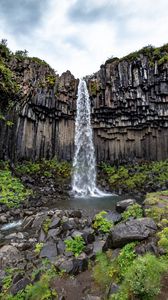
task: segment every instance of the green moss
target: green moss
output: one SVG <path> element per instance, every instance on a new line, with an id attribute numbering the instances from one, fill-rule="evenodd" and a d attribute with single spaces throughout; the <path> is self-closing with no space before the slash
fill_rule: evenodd
<path id="1" fill-rule="evenodd" d="M 37 254 L 39 254 L 41 251 L 43 247 L 43 243 L 37 243 L 35 246 L 34 252 Z"/>
<path id="2" fill-rule="evenodd" d="M 93 79 L 90 84 L 90 92 L 92 96 L 96 96 L 97 95 L 97 91 L 98 93 L 100 89 L 99 86 L 99 85 L 97 81 L 93 81 Z"/>
<path id="3" fill-rule="evenodd" d="M 46 78 L 46 82 L 48 86 L 52 88 L 53 87 L 54 87 L 56 81 L 56 77 L 54 76 L 48 75 Z"/>

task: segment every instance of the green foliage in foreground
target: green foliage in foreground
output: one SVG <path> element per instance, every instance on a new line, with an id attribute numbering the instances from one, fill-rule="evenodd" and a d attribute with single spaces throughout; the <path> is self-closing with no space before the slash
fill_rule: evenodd
<path id="1" fill-rule="evenodd" d="M 164 190 L 166 191 L 162 191 L 153 193 L 148 193 L 144 202 L 145 206 L 145 215 L 154 219 L 161 227 L 165 227 L 165 226 L 167 222 L 166 220 L 168 219 L 168 190 Z"/>
<path id="2" fill-rule="evenodd" d="M 158 240 L 158 245 L 163 248 L 166 252 L 167 254 L 168 252 L 168 227 L 165 227 L 162 231 L 158 233 L 159 241 Z"/>
<path id="3" fill-rule="evenodd" d="M 16 270 L 14 269 L 7 270 L 7 274 L 3 281 L 2 291 L 0 294 L 0 299 L 5 300 L 47 300 L 58 299 L 58 296 L 56 290 L 52 288 L 51 287 L 52 280 L 58 276 L 58 274 L 54 266 L 49 264 L 51 263 L 45 261 L 42 265 L 41 269 L 37 269 L 35 274 L 33 275 L 31 279 L 34 280 L 34 276 L 38 274 L 43 273 L 42 274 L 39 280 L 31 284 L 27 285 L 25 289 L 20 291 L 15 295 L 11 295 L 10 293 L 10 289 L 12 285 L 12 278 Z"/>
<path id="4" fill-rule="evenodd" d="M 108 213 L 105 211 L 101 211 L 100 213 L 96 214 L 94 219 L 93 228 L 101 231 L 104 233 L 108 233 L 113 226 L 113 222 L 109 221 L 105 218 L 105 215 Z"/>
<path id="5" fill-rule="evenodd" d="M 0 203 L 3 204 L 8 205 L 6 206 L 10 208 L 14 207 L 18 207 L 20 203 L 26 199 L 31 193 L 32 192 L 24 187 L 24 186 L 18 178 L 12 176 L 11 172 L 8 170 L 0 170 Z"/>
<path id="6" fill-rule="evenodd" d="M 129 243 L 121 249 L 120 253 L 119 253 L 118 257 L 113 258 L 112 253 L 108 252 L 107 254 L 103 253 L 99 253 L 96 258 L 96 262 L 95 266 L 93 270 L 93 275 L 96 282 L 100 285 L 102 289 L 106 289 L 112 281 L 119 283 L 123 278 L 128 269 L 132 264 L 134 260 L 136 257 L 135 249 L 136 243 Z"/>
<path id="7" fill-rule="evenodd" d="M 46 160 L 44 159 L 38 162 L 34 162 L 28 161 L 22 164 L 20 164 L 17 166 L 16 167 L 16 171 L 21 175 L 27 174 L 34 175 L 42 175 L 46 177 L 59 176 L 63 178 L 65 178 L 70 177 L 71 171 L 71 166 L 68 162 L 64 161 L 59 161 L 55 158 L 54 158 L 50 160 Z"/>
<path id="8" fill-rule="evenodd" d="M 93 276 L 96 282 L 101 288 L 104 292 L 108 294 L 108 289 L 111 283 L 116 283 L 120 285 L 118 292 L 114 294 L 110 297 L 110 300 L 129 300 L 133 299 L 148 300 L 153 300 L 158 294 L 160 290 L 161 284 L 161 277 L 166 273 L 167 269 L 168 262 L 166 256 L 159 258 L 153 255 L 154 254 L 147 253 L 143 256 L 137 256 L 135 249 L 136 243 L 130 243 L 123 247 L 120 252 L 118 256 L 113 258 L 113 255 L 108 253 L 101 253 L 97 255 L 96 262 L 95 266 L 93 270 Z"/>
<path id="9" fill-rule="evenodd" d="M 117 294 L 111 297 L 111 300 L 121 300 L 120 293 L 127 295 L 127 299 L 133 299 L 133 296 L 141 300 L 153 300 L 159 293 L 161 285 L 161 277 L 167 270 L 167 261 L 162 260 L 147 252 L 143 257 L 140 256 L 135 259 L 125 274 L 125 277 L 121 285 L 121 291 Z"/>
<path id="10" fill-rule="evenodd" d="M 80 255 L 85 248 L 85 243 L 83 237 L 79 236 L 78 236 L 74 237 L 75 238 L 68 240 L 70 239 L 65 240 L 66 250 L 66 251 L 71 252 L 76 256 L 76 257 Z"/>
<path id="11" fill-rule="evenodd" d="M 122 214 L 123 221 L 124 220 L 128 220 L 130 217 L 135 218 L 139 218 L 143 217 L 143 211 L 140 205 L 136 203 L 137 204 L 130 205 Z"/>
<path id="12" fill-rule="evenodd" d="M 163 188 L 168 187 L 168 160 L 164 160 L 166 161 L 152 162 L 144 163 L 140 165 L 137 164 L 133 165 L 121 166 L 117 167 L 102 163 L 101 168 L 105 174 L 108 182 L 111 187 L 115 190 L 122 190 L 126 192 L 139 191 Z"/>

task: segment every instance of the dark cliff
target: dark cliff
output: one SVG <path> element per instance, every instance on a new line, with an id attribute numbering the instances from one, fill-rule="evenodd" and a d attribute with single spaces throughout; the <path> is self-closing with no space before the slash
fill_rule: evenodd
<path id="1" fill-rule="evenodd" d="M 147 47 L 122 59 L 115 58 L 107 60 L 97 73 L 87 78 L 92 107 L 92 120 L 96 150 L 98 161 L 126 161 L 135 159 L 160 160 L 168 157 L 168 141 L 167 137 L 168 131 L 168 44 L 161 48 Z M 59 76 L 44 62 L 36 58 L 28 58 L 7 53 L 4 54 L 4 47 L 0 47 L 0 107 L 1 111 L 0 118 L 0 159 L 8 158 L 15 159 L 30 159 L 49 158 L 55 156 L 69 160 L 73 158 L 74 145 L 74 123 L 78 80 L 68 71 Z"/>

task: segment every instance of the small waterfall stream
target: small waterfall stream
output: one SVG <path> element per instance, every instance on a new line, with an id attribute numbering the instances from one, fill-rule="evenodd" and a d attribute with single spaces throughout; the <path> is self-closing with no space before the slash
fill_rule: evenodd
<path id="1" fill-rule="evenodd" d="M 80 197 L 92 196 L 93 197 L 103 196 L 107 195 L 100 191 L 96 186 L 96 166 L 95 151 L 93 141 L 93 136 L 91 124 L 91 111 L 89 95 L 87 88 L 86 82 L 82 79 L 80 79 L 78 88 L 77 103 L 77 111 L 75 125 L 75 154 L 73 162 L 73 170 L 72 187 L 72 191 L 75 196 Z"/>

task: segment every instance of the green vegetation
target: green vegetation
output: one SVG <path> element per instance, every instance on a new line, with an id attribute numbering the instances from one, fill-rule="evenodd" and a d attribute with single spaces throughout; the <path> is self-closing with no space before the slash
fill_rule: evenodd
<path id="1" fill-rule="evenodd" d="M 48 233 L 49 228 L 51 224 L 51 220 L 49 217 L 45 219 L 42 225 L 42 227 L 45 233 Z"/>
<path id="2" fill-rule="evenodd" d="M 71 252 L 75 255 L 75 257 L 79 256 L 85 248 L 85 243 L 83 237 L 79 236 L 77 236 L 70 240 L 68 239 L 65 240 L 66 250 L 66 251 Z"/>
<path id="3" fill-rule="evenodd" d="M 122 166 L 117 167 L 108 165 L 104 163 L 100 166 L 103 172 L 106 177 L 108 182 L 112 189 L 117 190 L 115 191 L 121 190 L 125 192 L 146 191 L 150 189 L 155 190 L 168 186 L 168 160 L 163 161 L 155 162 L 148 162 L 141 164 Z"/>
<path id="4" fill-rule="evenodd" d="M 11 172 L 7 169 L 5 170 L 0 170 L 0 203 L 3 204 L 7 205 L 8 208 L 17 207 L 18 207 L 20 203 L 26 199 L 31 193 L 32 192 L 24 187 L 24 186 L 18 178 L 12 176 Z"/>
<path id="5" fill-rule="evenodd" d="M 155 60 L 156 61 L 158 61 L 158 65 L 162 65 L 167 62 L 168 62 L 168 44 L 166 44 L 160 47 L 156 48 L 151 45 L 146 46 L 141 49 L 138 51 L 133 52 L 124 57 L 119 60 L 121 61 L 125 60 L 130 61 L 132 61 L 140 59 L 141 55 L 147 56 L 149 61 L 149 65 L 152 67 L 154 67 Z"/>
<path id="6" fill-rule="evenodd" d="M 145 206 L 145 215 L 152 218 L 158 223 L 162 226 L 164 226 L 165 220 L 166 219 L 168 218 L 168 190 L 164 190 L 166 191 L 162 191 L 153 193 L 148 193 L 144 202 Z"/>
<path id="7" fill-rule="evenodd" d="M 90 91 L 93 96 L 96 96 L 97 92 L 100 90 L 98 82 L 96 80 L 92 80 L 90 83 Z"/>
<path id="8" fill-rule="evenodd" d="M 43 247 L 43 243 L 41 242 L 42 243 L 38 243 L 35 245 L 35 249 L 34 250 L 36 254 L 39 254 L 41 251 Z"/>
<path id="9" fill-rule="evenodd" d="M 109 221 L 105 218 L 105 215 L 108 213 L 104 211 L 101 211 L 101 212 L 95 215 L 94 222 L 92 226 L 94 227 L 92 228 L 102 231 L 104 233 L 108 233 L 113 226 L 113 222 Z"/>
<path id="10" fill-rule="evenodd" d="M 158 245 L 166 251 L 167 254 L 168 252 L 168 227 L 165 227 L 162 231 L 158 233 L 159 241 L 158 240 Z"/>
<path id="11" fill-rule="evenodd" d="M 52 88 L 55 84 L 56 80 L 55 76 L 48 75 L 46 78 L 46 81 L 47 85 L 48 85 Z"/>
<path id="12" fill-rule="evenodd" d="M 17 93 L 18 92 L 20 87 L 19 86 L 16 82 L 16 80 L 14 78 L 14 74 L 4 63 L 0 62 L 0 75 L 2 79 L 1 78 L 0 84 L 0 88 L 4 88 L 2 89 L 8 93 L 9 90 L 15 93 Z"/>
<path id="13" fill-rule="evenodd" d="M 53 279 L 58 276 L 58 275 L 54 266 L 49 266 L 48 261 L 47 264 L 43 265 L 42 269 L 38 270 L 36 270 L 39 274 L 40 270 L 42 273 L 39 280 L 31 284 L 27 285 L 25 289 L 20 291 L 15 295 L 11 295 L 10 292 L 10 288 L 12 284 L 12 278 L 14 274 L 14 269 L 7 272 L 7 274 L 3 281 L 3 284 L 2 291 L 0 294 L 0 299 L 5 300 L 47 300 L 58 299 L 58 297 L 57 293 L 55 289 L 51 288 L 51 284 Z"/>
<path id="14" fill-rule="evenodd" d="M 16 166 L 16 171 L 21 175 L 27 174 L 34 175 L 38 175 L 42 174 L 42 175 L 47 177 L 54 176 L 59 176 L 63 178 L 67 178 L 70 177 L 71 171 L 71 166 L 68 162 L 64 161 L 59 162 L 55 157 L 54 159 L 50 160 L 42 160 L 38 162 L 34 162 L 28 161 L 22 164 Z"/>
<path id="15" fill-rule="evenodd" d="M 93 269 L 93 276 L 96 282 L 102 289 L 106 290 L 110 283 L 111 282 L 116 282 L 117 284 L 121 282 L 123 279 L 128 269 L 132 264 L 134 260 L 136 257 L 135 249 L 136 243 L 130 243 L 128 244 L 122 248 L 118 256 L 113 258 L 112 253 L 113 252 L 101 253 L 97 254 L 96 261 L 96 263 Z"/>
<path id="16" fill-rule="evenodd" d="M 143 211 L 140 205 L 138 204 L 132 204 L 134 205 L 130 205 L 122 214 L 123 221 L 124 220 L 128 220 L 130 217 L 135 218 L 139 218 L 143 217 Z"/>
<path id="17" fill-rule="evenodd" d="M 160 290 L 161 283 L 161 277 L 167 270 L 167 264 L 165 261 L 158 258 L 151 254 L 147 253 L 142 257 L 137 257 L 133 262 L 131 266 L 130 266 L 125 274 L 125 277 L 121 285 L 121 291 L 119 291 L 118 295 L 112 296 L 111 300 L 123 299 L 120 297 L 120 293 L 128 296 L 124 299 L 133 299 L 133 297 L 137 297 L 138 299 L 147 300 L 153 300 L 158 294 Z"/>

